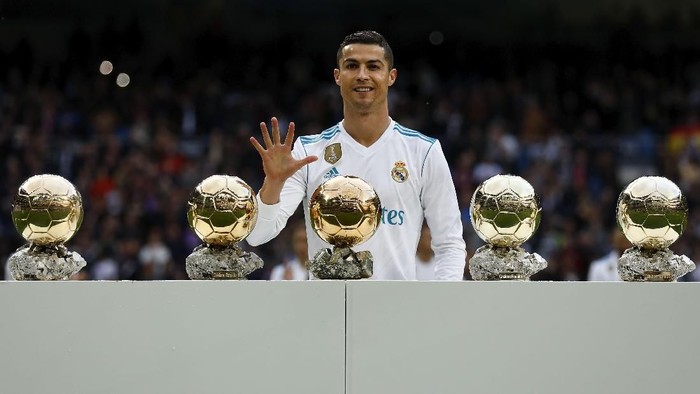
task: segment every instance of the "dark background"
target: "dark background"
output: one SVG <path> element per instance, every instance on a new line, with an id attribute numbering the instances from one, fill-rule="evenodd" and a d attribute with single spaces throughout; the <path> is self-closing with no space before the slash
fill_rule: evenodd
<path id="1" fill-rule="evenodd" d="M 526 247 L 543 255 L 551 266 L 541 279 L 584 280 L 590 262 L 609 251 L 616 198 L 627 183 L 639 175 L 664 175 L 677 182 L 688 196 L 691 212 L 689 229 L 673 247 L 678 252 L 700 259 L 697 206 L 700 177 L 697 117 L 700 106 L 700 5 L 691 1 L 548 1 L 540 0 L 355 2 L 281 1 L 139 1 L 102 2 L 37 0 L 0 2 L 0 134 L 2 167 L 0 253 L 4 259 L 23 243 L 10 222 L 10 204 L 17 187 L 32 174 L 59 173 L 74 182 L 85 199 L 85 224 L 67 247 L 80 252 L 89 263 L 86 279 L 184 279 L 184 257 L 199 243 L 185 223 L 186 198 L 197 183 L 214 172 L 238 175 L 257 189 L 262 179 L 259 158 L 246 139 L 258 133 L 257 124 L 273 115 L 297 122 L 300 135 L 319 132 L 342 118 L 339 96 L 331 78 L 337 46 L 345 35 L 357 29 L 376 29 L 386 36 L 394 50 L 399 77 L 390 97 L 392 118 L 441 140 L 453 172 L 465 218 L 464 229 L 470 255 L 479 244 L 466 214 L 471 193 L 484 177 L 495 172 L 519 174 L 531 182 L 543 199 L 543 225 Z M 268 264 L 253 277 L 264 280 L 270 268 L 290 254 L 287 230 L 276 240 L 256 250 Z M 112 61 L 115 71 L 105 76 L 97 71 L 101 60 Z M 114 83 L 117 73 L 128 73 L 132 82 L 122 89 Z"/>
<path id="2" fill-rule="evenodd" d="M 248 63 L 251 57 L 264 59 L 265 63 L 283 63 L 290 54 L 301 54 L 325 71 L 332 65 L 334 51 L 344 35 L 357 29 L 372 28 L 385 34 L 397 53 L 398 65 L 410 65 L 415 57 L 428 57 L 431 63 L 446 69 L 454 68 L 488 70 L 496 73 L 528 66 L 535 59 L 565 56 L 579 56 L 590 51 L 607 56 L 607 61 L 654 62 L 649 56 L 658 56 L 673 50 L 699 49 L 700 7 L 694 2 L 686 0 L 655 1 L 651 0 L 529 1 L 505 0 L 487 1 L 364 1 L 321 3 L 309 0 L 281 1 L 263 1 L 127 0 L 97 4 L 89 1 L 9 0 L 0 4 L 0 48 L 8 55 L 24 37 L 34 49 L 35 61 L 64 62 L 67 53 L 83 60 L 110 56 L 134 73 L 151 69 L 166 57 L 178 58 L 176 70 L 189 73 L 216 63 L 228 70 L 237 71 L 236 63 Z M 76 33 L 85 33 L 94 39 L 91 46 L 80 46 Z M 440 45 L 431 45 L 429 37 L 436 31 L 445 37 Z M 245 83 L 245 79 L 235 74 L 226 76 L 230 83 Z"/>

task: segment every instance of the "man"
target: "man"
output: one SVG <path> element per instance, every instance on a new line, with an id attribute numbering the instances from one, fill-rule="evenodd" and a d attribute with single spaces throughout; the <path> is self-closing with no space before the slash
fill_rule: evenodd
<path id="1" fill-rule="evenodd" d="M 373 237 L 355 249 L 371 251 L 374 263 L 372 280 L 414 280 L 416 275 L 415 254 L 424 218 L 433 233 L 437 280 L 462 280 L 466 252 L 457 200 L 449 168 L 439 142 L 416 131 L 405 128 L 390 118 L 388 111 L 388 91 L 397 78 L 397 71 L 393 66 L 393 54 L 389 45 L 379 33 L 372 31 L 360 31 L 347 36 L 339 47 L 334 77 L 343 101 L 344 120 L 318 135 L 299 137 L 292 148 L 295 125 L 290 122 L 285 139 L 281 141 L 278 120 L 272 117 L 270 133 L 265 122 L 260 124 L 265 148 L 252 136 L 251 142 L 262 158 L 265 179 L 258 194 L 259 210 L 256 226 L 246 240 L 253 246 L 269 241 L 277 235 L 303 199 L 309 245 L 309 257 L 313 257 L 320 249 L 330 247 L 311 230 L 309 218 L 309 199 L 316 188 L 326 180 L 338 175 L 352 175 L 360 177 L 374 187 L 382 203 L 382 222 Z"/>
<path id="2" fill-rule="evenodd" d="M 308 247 L 306 230 L 304 224 L 300 223 L 294 226 L 291 238 L 291 244 L 294 255 L 292 258 L 285 257 L 285 261 L 273 268 L 270 275 L 270 280 L 276 281 L 279 280 L 308 280 L 308 274 L 307 266 L 308 256 Z"/>
<path id="3" fill-rule="evenodd" d="M 624 251 L 632 246 L 620 229 L 616 228 L 612 231 L 611 236 L 612 250 L 604 256 L 590 263 L 587 280 L 590 281 L 621 281 L 621 280 L 618 270 L 618 261 Z"/>

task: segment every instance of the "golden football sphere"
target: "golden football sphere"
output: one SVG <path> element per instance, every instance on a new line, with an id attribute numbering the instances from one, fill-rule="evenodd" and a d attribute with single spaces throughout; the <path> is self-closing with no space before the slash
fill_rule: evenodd
<path id="1" fill-rule="evenodd" d="M 539 197 L 535 192 L 533 187 L 524 179 L 518 176 L 510 175 L 496 175 L 482 182 L 473 193 L 470 206 L 470 218 L 477 235 L 489 244 L 500 247 L 516 247 L 527 241 L 536 231 L 541 221 L 541 206 Z"/>
<path id="2" fill-rule="evenodd" d="M 253 229 L 256 222 L 258 209 L 255 193 L 250 186 L 238 177 L 226 175 L 212 175 L 201 182 L 194 190 L 189 199 L 187 216 L 190 227 L 205 244 L 219 246 L 231 246 L 248 236 Z"/>
<path id="3" fill-rule="evenodd" d="M 11 215 L 15 227 L 22 237 L 32 244 L 49 246 L 62 244 L 74 236 L 82 223 L 83 217 L 83 208 L 81 196 L 72 183 L 60 176 L 50 174 L 34 175 L 26 180 L 20 187 L 13 200 Z"/>
<path id="4" fill-rule="evenodd" d="M 677 185 L 667 178 L 656 176 L 644 176 L 633 181 L 622 191 L 618 199 L 617 208 L 617 221 L 629 241 L 634 245 L 641 248 L 656 250 L 666 248 L 676 241 L 684 231 L 687 225 L 688 208 L 686 199 Z"/>
<path id="5" fill-rule="evenodd" d="M 380 223 L 382 210 L 380 200 L 373 187 L 360 178 L 353 176 L 337 176 L 324 182 L 315 190 L 310 199 L 309 207 L 312 227 L 317 235 L 325 241 L 339 248 L 355 246 L 369 239 L 376 231 Z"/>

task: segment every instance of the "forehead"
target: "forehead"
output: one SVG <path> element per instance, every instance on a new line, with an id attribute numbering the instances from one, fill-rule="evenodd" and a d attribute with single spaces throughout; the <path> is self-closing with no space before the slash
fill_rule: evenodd
<path id="1" fill-rule="evenodd" d="M 362 62 L 371 61 L 377 61 L 386 62 L 384 48 L 378 45 L 372 44 L 365 44 L 356 43 L 347 45 L 342 48 L 340 59 L 341 63 L 348 60 L 353 60 Z"/>

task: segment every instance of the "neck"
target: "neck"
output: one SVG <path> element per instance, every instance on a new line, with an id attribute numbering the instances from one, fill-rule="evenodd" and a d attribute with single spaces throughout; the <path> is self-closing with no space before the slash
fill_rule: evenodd
<path id="1" fill-rule="evenodd" d="M 350 111 L 346 108 L 344 115 L 343 126 L 350 136 L 363 146 L 368 147 L 378 140 L 389 125 L 391 120 L 388 114 L 388 110 L 379 112 L 371 112 L 361 113 L 354 111 Z"/>

